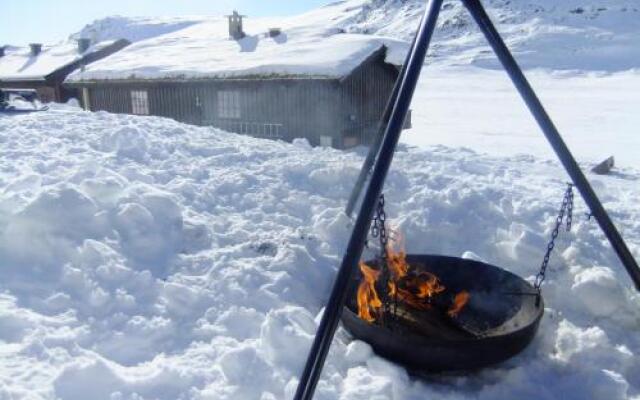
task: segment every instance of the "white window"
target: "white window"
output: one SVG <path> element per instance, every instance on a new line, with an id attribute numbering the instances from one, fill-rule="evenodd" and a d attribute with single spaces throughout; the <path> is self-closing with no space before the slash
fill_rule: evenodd
<path id="1" fill-rule="evenodd" d="M 131 92 L 132 113 L 136 115 L 149 115 L 149 109 L 148 94 L 146 90 L 135 90 Z"/>
<path id="2" fill-rule="evenodd" d="M 221 118 L 239 119 L 241 117 L 240 96 L 240 91 L 219 91 L 217 96 L 218 104 L 218 117 Z"/>
<path id="3" fill-rule="evenodd" d="M 86 88 L 82 88 L 82 103 L 84 110 L 89 110 L 91 109 L 90 98 L 90 94 L 89 89 L 85 87 Z"/>
<path id="4" fill-rule="evenodd" d="M 320 136 L 320 146 L 325 147 L 332 147 L 332 137 L 330 136 L 326 136 L 322 135 L 324 136 Z"/>

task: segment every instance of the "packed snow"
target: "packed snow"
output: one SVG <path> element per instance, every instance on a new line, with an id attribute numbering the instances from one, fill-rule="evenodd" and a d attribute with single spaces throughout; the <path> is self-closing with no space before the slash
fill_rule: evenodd
<path id="1" fill-rule="evenodd" d="M 442 145 L 462 146 L 493 155 L 531 154 L 544 159 L 556 159 L 544 136 L 505 72 L 469 66 L 436 66 L 426 65 L 415 96 L 412 118 L 413 129 L 406 132 L 402 139 L 405 143 L 418 146 Z M 637 110 L 640 99 L 640 70 L 611 73 L 547 71 L 539 70 L 526 70 L 526 74 L 548 112 L 575 156 L 588 165 L 593 165 L 613 155 L 618 166 L 640 168 L 640 120 Z"/>
<path id="2" fill-rule="evenodd" d="M 0 118 L 0 278 L 0 399 L 290 399 L 352 225 L 342 210 L 365 153 L 311 147 L 302 139 L 292 144 L 262 140 L 179 123 L 164 118 L 90 113 L 61 105 L 46 113 Z M 640 321 L 640 299 L 596 224 L 581 216 L 587 208 L 578 200 L 574 231 L 562 235 L 545 289 L 547 308 L 539 335 L 522 355 L 495 367 L 469 374 L 414 379 L 401 367 L 376 356 L 367 344 L 352 340 L 341 328 L 335 338 L 316 399 L 403 399 L 422 398 L 467 399 L 559 398 L 628 399 L 640 395 L 640 338 L 636 334 Z M 409 251 L 457 255 L 470 254 L 532 279 L 537 270 L 567 179 L 558 164 L 527 156 L 495 158 L 468 150 L 437 146 L 422 150 L 401 145 L 386 187 L 390 214 L 405 233 Z M 609 177 L 590 177 L 637 258 L 640 254 L 639 170 L 627 168 Z"/>

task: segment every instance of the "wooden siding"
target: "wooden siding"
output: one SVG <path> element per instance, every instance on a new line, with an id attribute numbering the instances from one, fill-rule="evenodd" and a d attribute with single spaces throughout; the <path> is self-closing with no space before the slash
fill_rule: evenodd
<path id="1" fill-rule="evenodd" d="M 172 118 L 178 121 L 196 125 L 210 125 L 234 132 L 259 136 L 291 140 L 298 137 L 305 137 L 314 145 L 319 145 L 321 136 L 341 137 L 341 126 L 336 115 L 340 114 L 339 87 L 337 80 L 247 80 L 245 81 L 211 81 L 197 85 L 189 82 L 183 83 L 155 83 L 130 85 L 125 83 L 89 87 L 90 99 L 90 109 L 94 111 L 102 110 L 117 113 L 132 113 L 131 90 L 146 90 L 148 94 L 150 114 Z M 232 91 L 240 93 L 240 118 L 221 117 L 219 113 L 218 96 L 219 91 Z"/>
<path id="2" fill-rule="evenodd" d="M 363 64 L 342 82 L 341 101 L 343 105 L 345 129 L 342 137 L 351 138 L 359 144 L 370 144 L 374 136 L 398 75 L 398 71 L 392 66 L 384 63 L 385 52 L 383 50 L 373 55 L 371 61 Z"/>
<path id="3" fill-rule="evenodd" d="M 396 69 L 384 62 L 385 49 L 377 52 L 345 79 L 252 79 L 161 81 L 107 81 L 72 85 L 72 87 L 86 87 L 90 92 L 90 110 L 103 110 L 116 113 L 132 113 L 131 90 L 147 90 L 150 115 L 164 116 L 189 124 L 215 126 L 229 131 L 261 137 L 277 138 L 290 141 L 300 137 L 307 138 L 312 145 L 320 145 L 322 137 L 330 138 L 333 146 L 339 148 L 360 144 L 369 144 L 376 129 L 398 73 Z M 232 92 L 233 112 L 219 112 L 229 105 L 218 105 L 220 92 Z M 240 109 L 238 117 L 236 107 Z M 235 103 L 237 97 L 240 105 Z"/>
<path id="4" fill-rule="evenodd" d="M 89 93 L 91 109 L 93 111 L 103 110 L 115 113 L 131 113 L 131 102 L 130 91 L 114 87 L 99 87 L 101 88 L 90 89 Z"/>

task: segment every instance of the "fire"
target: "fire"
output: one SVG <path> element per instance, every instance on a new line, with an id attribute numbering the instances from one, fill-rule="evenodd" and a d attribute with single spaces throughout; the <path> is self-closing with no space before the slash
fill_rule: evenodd
<path id="1" fill-rule="evenodd" d="M 435 298 L 447 290 L 436 275 L 427 271 L 417 272 L 412 270 L 406 259 L 406 253 L 404 249 L 404 238 L 396 231 L 396 238 L 388 243 L 386 250 L 386 260 L 390 275 L 387 287 L 389 298 L 394 298 L 417 310 L 427 310 L 431 308 Z M 363 277 L 357 292 L 358 316 L 369 322 L 375 322 L 383 305 L 376 288 L 376 284 L 382 272 L 361 262 L 360 267 Z M 451 317 L 456 317 L 469 301 L 470 296 L 467 291 L 462 291 L 454 296 L 453 302 L 446 313 Z"/>
<path id="2" fill-rule="evenodd" d="M 382 303 L 375 288 L 375 284 L 381 272 L 372 268 L 361 262 L 360 265 L 360 269 L 363 275 L 363 279 L 359 286 L 357 294 L 357 301 L 359 312 L 358 314 L 360 318 L 369 322 L 373 322 L 376 318 L 374 316 L 382 306 Z"/>
<path id="3" fill-rule="evenodd" d="M 451 317 L 456 317 L 459 313 L 462 310 L 469 300 L 470 296 L 467 291 L 463 291 L 455 295 L 454 299 L 453 304 L 448 311 L 448 315 Z"/>

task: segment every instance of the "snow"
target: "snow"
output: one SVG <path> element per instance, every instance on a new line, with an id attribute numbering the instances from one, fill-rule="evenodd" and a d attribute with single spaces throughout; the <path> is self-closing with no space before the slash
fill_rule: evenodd
<path id="1" fill-rule="evenodd" d="M 84 56 L 93 52 L 98 51 L 112 44 L 115 40 L 103 41 L 94 43 L 85 53 L 79 54 L 76 42 L 69 40 L 53 45 L 43 45 L 41 53 L 36 56 L 32 56 L 29 47 L 19 47 L 9 46 L 5 51 L 5 56 L 0 58 L 0 80 L 44 80 L 46 76 L 62 68 L 79 60 Z"/>
<path id="2" fill-rule="evenodd" d="M 180 30 L 206 20 L 206 17 L 196 16 L 191 16 L 177 17 L 173 16 L 155 17 L 138 17 L 111 16 L 96 20 L 86 26 L 78 32 L 70 36 L 70 39 L 89 38 L 92 42 L 111 41 L 125 39 L 132 43 Z"/>
<path id="3" fill-rule="evenodd" d="M 226 133 L 210 127 L 194 127 L 163 118 L 85 112 L 71 105 L 53 105 L 49 112 L 0 118 L 0 400 L 291 399 L 353 224 L 342 212 L 365 155 L 364 148 L 348 152 L 312 147 L 302 138 L 289 144 Z M 447 1 L 436 42 L 413 103 L 413 129 L 404 133 L 385 189 L 391 221 L 405 233 L 409 252 L 452 255 L 496 264 L 531 280 L 537 271 L 568 179 L 534 122 L 457 2 Z M 585 218 L 586 206 L 577 195 L 573 231 L 559 235 L 544 288 L 546 310 L 537 337 L 522 354 L 498 366 L 467 373 L 411 377 L 405 369 L 377 356 L 368 344 L 353 339 L 341 327 L 336 334 L 315 398 L 323 400 L 440 398 L 446 400 L 569 399 L 640 400 L 640 298 L 596 223 Z M 637 2 L 629 0 L 512 1 L 486 0 L 553 119 L 584 169 L 613 154 L 618 166 L 608 176 L 587 175 L 636 258 L 640 260 L 640 166 L 637 155 L 638 51 L 634 41 L 638 35 Z M 113 19 L 93 23 L 84 29 L 104 41 L 121 36 L 137 41 L 135 55 L 173 57 L 152 72 L 137 61 L 147 76 L 178 73 L 196 58 L 183 58 L 185 42 L 202 50 L 206 34 L 223 50 L 231 72 L 240 73 L 227 56 L 248 56 L 255 71 L 266 71 L 258 58 L 275 68 L 274 55 L 288 62 L 303 48 L 328 52 L 333 42 L 344 66 L 389 40 L 364 33 L 407 39 L 423 2 L 411 0 L 351 0 L 338 2 L 295 18 L 247 20 L 246 30 L 257 46 L 254 54 L 240 54 L 226 38 L 226 21 L 209 17 Z M 292 52 L 260 53 L 276 45 L 260 35 L 273 26 L 283 28 Z M 312 53 L 305 56 L 329 71 L 333 55 Z M 292 62 L 278 66 L 277 72 L 304 70 Z"/>
<path id="4" fill-rule="evenodd" d="M 0 118 L 0 286 L 0 399 L 291 399 L 352 225 L 342 211 L 365 151 L 346 152 L 309 146 L 303 139 L 290 144 L 230 134 L 212 128 L 194 127 L 163 118 L 90 113 L 68 106 L 54 106 L 50 112 Z M 410 399 L 414 398 L 473 399 L 553 398 L 632 399 L 640 396 L 640 339 L 634 333 L 640 323 L 640 299 L 597 225 L 584 219 L 585 205 L 577 199 L 573 232 L 561 235 L 544 290 L 547 308 L 538 337 L 524 353 L 501 365 L 468 374 L 434 376 L 427 380 L 413 378 L 401 367 L 376 356 L 367 344 L 352 340 L 342 328 L 337 332 L 317 394 L 318 399 Z M 468 149 L 437 146 L 421 149 L 401 144 L 386 187 L 390 215 L 406 235 L 408 250 L 484 259 L 532 280 L 549 237 L 566 178 L 558 163 L 529 156 L 488 156 Z M 640 254 L 640 210 L 638 204 L 640 169 L 628 167 L 621 175 L 589 176 L 637 258 Z"/>
<path id="5" fill-rule="evenodd" d="M 622 71 L 638 67 L 640 50 L 636 44 L 640 29 L 640 5 L 637 0 L 516 0 L 486 0 L 482 2 L 510 48 L 524 67 L 563 70 Z M 435 33 L 433 50 L 430 63 L 465 65 L 471 64 L 495 69 L 499 66 L 485 41 L 461 1 L 449 0 L 444 4 Z M 410 40 L 421 18 L 426 2 L 419 0 L 354 0 L 346 5 L 359 8 L 343 26 L 348 32 L 361 32 Z"/>
<path id="6" fill-rule="evenodd" d="M 76 82 L 109 79 L 168 79 L 248 77 L 257 75 L 294 77 L 307 76 L 331 78 L 340 78 L 346 76 L 375 52 L 385 46 L 389 48 L 386 58 L 387 62 L 397 65 L 402 64 L 407 45 L 404 41 L 361 34 L 344 34 L 339 22 L 349 16 L 338 14 L 337 6 L 323 8 L 300 16 L 277 18 L 247 18 L 244 23 L 245 38 L 236 41 L 229 37 L 227 18 L 221 16 L 204 18 L 186 28 L 155 36 L 143 30 L 150 38 L 142 40 L 115 54 L 70 75 L 67 82 Z M 279 27 L 283 33 L 273 38 L 267 35 L 269 28 Z M 128 27 L 115 31 L 127 38 Z M 137 26 L 133 24 L 132 32 L 138 32 Z"/>
<path id="7" fill-rule="evenodd" d="M 477 151 L 495 155 L 508 155 L 527 154 L 546 159 L 557 159 L 542 132 L 504 71 L 489 70 L 472 66 L 439 66 L 425 67 L 416 93 L 412 117 L 413 129 L 406 132 L 402 139 L 405 143 L 418 146 L 444 145 L 449 146 L 463 145 Z M 640 168 L 640 139 L 636 106 L 640 101 L 640 73 L 636 70 L 611 73 L 549 71 L 536 69 L 525 72 L 532 85 L 571 150 L 578 159 L 592 166 L 613 154 L 618 166 Z"/>

